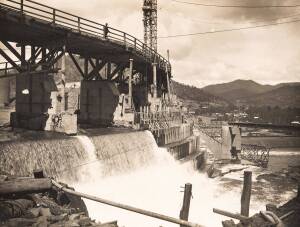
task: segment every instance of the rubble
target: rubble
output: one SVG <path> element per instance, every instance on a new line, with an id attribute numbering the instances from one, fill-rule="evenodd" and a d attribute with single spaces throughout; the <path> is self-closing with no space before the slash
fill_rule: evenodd
<path id="1" fill-rule="evenodd" d="M 280 206 L 273 204 L 266 204 L 266 210 L 261 212 L 257 213 L 250 218 L 251 227 L 268 227 L 272 226 L 279 227 L 296 227 L 300 226 L 300 166 L 289 166 L 289 168 L 276 172 L 266 173 L 258 175 L 256 178 L 259 182 L 263 180 L 269 183 L 267 187 L 277 187 L 284 191 L 289 191 L 293 189 L 293 186 L 298 184 L 298 193 L 295 198 L 292 199 L 284 204 Z M 227 220 L 222 222 L 223 227 L 249 227 L 248 223 L 241 222 L 237 224 L 232 220 Z M 271 196 L 276 199 L 276 194 L 267 195 L 265 194 L 261 196 Z"/>
<path id="2" fill-rule="evenodd" d="M 89 217 L 87 209 L 82 199 L 65 193 L 54 187 L 44 192 L 36 193 L 12 193 L 8 195 L 0 195 L 0 227 L 18 227 L 22 226 L 45 227 L 63 227 L 67 226 L 74 227 L 92 226 L 103 227 L 118 227 L 117 222 L 115 221 L 108 223 L 103 223 L 97 222 Z M 1 177 L 1 181 L 3 179 L 8 180 L 15 180 L 8 177 L 4 178 Z"/>

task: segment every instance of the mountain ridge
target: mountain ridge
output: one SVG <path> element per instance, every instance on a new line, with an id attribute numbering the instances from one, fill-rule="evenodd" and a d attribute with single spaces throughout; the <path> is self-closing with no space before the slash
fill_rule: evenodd
<path id="1" fill-rule="evenodd" d="M 194 100 L 197 102 L 216 102 L 214 101 L 230 104 L 240 105 L 238 104 L 257 106 L 278 106 L 286 108 L 290 107 L 295 108 L 300 108 L 300 82 L 293 82 L 281 83 L 273 85 L 265 84 L 261 84 L 257 82 L 252 80 L 247 80 L 239 79 L 226 83 L 224 83 L 209 85 L 203 88 L 199 88 L 174 81 L 173 82 L 176 92 L 179 98 L 189 100 Z"/>
<path id="2" fill-rule="evenodd" d="M 247 105 L 257 105 L 261 106 L 266 105 L 275 106 L 296 107 L 300 107 L 300 98 L 298 98 L 300 94 L 300 82 L 281 83 L 273 85 L 264 85 L 256 82 L 252 80 L 245 80 L 239 79 L 230 82 L 212 85 L 207 86 L 201 89 L 213 95 L 221 97 L 228 101 L 236 104 L 240 102 Z"/>

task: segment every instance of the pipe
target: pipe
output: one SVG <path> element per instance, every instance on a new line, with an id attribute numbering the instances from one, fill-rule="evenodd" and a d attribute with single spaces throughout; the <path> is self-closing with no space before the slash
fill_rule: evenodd
<path id="1" fill-rule="evenodd" d="M 251 220 L 251 218 L 238 214 L 230 213 L 232 212 L 224 211 L 219 209 L 213 208 L 213 212 L 218 214 L 226 216 L 232 218 L 242 221 L 246 222 Z"/>
<path id="2" fill-rule="evenodd" d="M 186 221 L 175 218 L 168 216 L 160 214 L 142 209 L 131 206 L 118 203 L 108 200 L 78 192 L 68 189 L 53 180 L 52 179 L 52 184 L 61 190 L 69 194 L 70 194 L 84 198 L 98 202 L 115 207 L 123 209 L 137 213 L 147 216 L 155 218 L 169 222 L 189 227 L 204 227 L 204 226 Z"/>
<path id="3" fill-rule="evenodd" d="M 129 72 L 128 87 L 128 100 L 129 108 L 132 109 L 132 85 L 133 69 L 133 60 L 131 57 L 129 60 Z"/>
<path id="4" fill-rule="evenodd" d="M 157 64 L 156 62 L 152 64 L 153 68 L 153 79 L 154 93 L 154 98 L 157 98 Z"/>

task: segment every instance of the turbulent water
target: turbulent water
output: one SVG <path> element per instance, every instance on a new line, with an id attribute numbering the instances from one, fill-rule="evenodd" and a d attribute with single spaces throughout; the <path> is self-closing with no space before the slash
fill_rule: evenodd
<path id="1" fill-rule="evenodd" d="M 194 170 L 191 163 L 180 164 L 164 149 L 158 148 L 151 133 L 143 131 L 144 132 L 133 132 L 97 135 L 82 135 L 70 138 L 42 139 L 0 143 L 0 162 L 1 170 L 14 174 L 21 175 L 31 174 L 34 168 L 43 168 L 48 174 L 75 187 L 77 191 L 97 196 L 114 201 L 175 217 L 179 217 L 183 197 L 182 188 L 185 183 L 191 183 L 193 187 L 193 198 L 191 202 L 189 221 L 212 227 L 221 225 L 221 220 L 227 219 L 212 212 L 212 208 L 218 208 L 233 212 L 239 212 L 242 183 L 242 171 L 231 173 L 222 178 L 210 179 L 205 174 Z M 95 219 L 102 222 L 117 220 L 120 226 L 132 227 L 177 226 L 173 224 L 109 206 L 86 200 L 90 216 Z M 270 163 L 270 168 L 264 171 L 275 170 L 286 167 L 293 162 L 299 164 L 300 150 L 271 150 Z M 267 183 L 267 187 L 263 186 L 263 195 L 260 189 L 254 188 L 251 200 L 251 214 L 264 209 L 266 203 L 273 200 L 272 195 L 281 193 L 275 191 L 271 192 Z M 279 202 L 286 201 L 294 195 L 296 191 L 288 191 L 277 198 Z M 261 168 L 252 168 L 254 182 L 257 183 L 256 176 L 262 173 Z"/>
<path id="2" fill-rule="evenodd" d="M 81 173 L 81 181 L 71 183 L 78 191 L 97 196 L 107 199 L 175 217 L 178 217 L 182 204 L 183 195 L 182 190 L 185 183 L 192 183 L 193 187 L 193 198 L 191 202 L 190 215 L 190 221 L 212 227 L 217 226 L 221 226 L 221 221 L 225 218 L 211 212 L 213 208 L 219 208 L 234 212 L 239 212 L 240 206 L 240 197 L 241 189 L 237 188 L 229 190 L 220 186 L 219 180 L 206 178 L 206 175 L 194 170 L 189 163 L 181 165 L 170 156 L 166 150 L 158 148 L 153 142 L 153 146 L 139 153 L 127 153 L 127 159 L 135 158 L 151 153 L 153 156 L 150 162 L 142 163 L 140 167 L 130 171 L 107 176 L 103 175 L 107 170 L 104 162 L 93 162 L 89 165 L 83 166 Z M 120 226 L 132 227 L 137 226 L 165 226 L 179 226 L 173 224 L 109 206 L 86 200 L 86 203 L 91 217 L 102 222 L 117 220 Z M 92 161 L 95 157 L 94 153 L 97 149 L 88 137 L 77 137 L 85 147 Z M 264 202 L 254 202 L 251 205 L 251 212 L 253 213 L 263 208 Z"/>

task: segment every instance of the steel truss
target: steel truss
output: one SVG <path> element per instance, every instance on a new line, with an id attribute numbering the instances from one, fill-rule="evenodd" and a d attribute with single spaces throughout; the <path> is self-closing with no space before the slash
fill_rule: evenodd
<path id="1" fill-rule="evenodd" d="M 264 146 L 251 144 L 242 144 L 241 158 L 252 162 L 256 164 L 265 168 L 267 167 L 269 160 L 269 156 L 270 148 Z"/>

